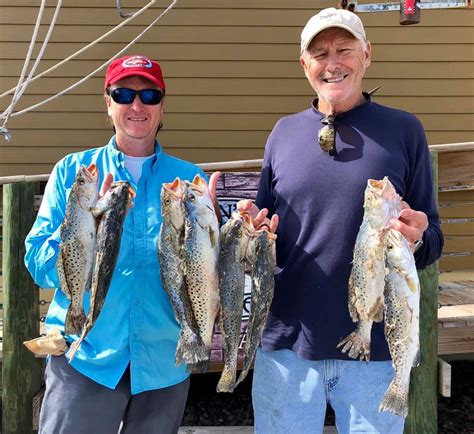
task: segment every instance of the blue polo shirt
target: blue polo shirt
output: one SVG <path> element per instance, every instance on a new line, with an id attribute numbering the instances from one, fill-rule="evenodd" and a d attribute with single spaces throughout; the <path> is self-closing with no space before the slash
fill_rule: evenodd
<path id="1" fill-rule="evenodd" d="M 96 164 L 100 173 L 99 187 L 106 173 L 112 173 L 115 181 L 122 180 L 129 181 L 135 190 L 134 206 L 129 210 L 125 220 L 119 255 L 105 303 L 97 321 L 77 352 L 71 364 L 75 369 L 98 383 L 114 389 L 130 363 L 132 394 L 170 386 L 185 380 L 189 374 L 185 370 L 185 365 L 176 368 L 174 362 L 179 330 L 170 302 L 161 282 L 157 250 L 157 243 L 162 219 L 160 196 L 162 184 L 173 181 L 176 177 L 191 180 L 197 174 L 205 175 L 196 165 L 165 154 L 157 141 L 155 155 L 144 163 L 141 177 L 137 186 L 124 166 L 124 153 L 117 149 L 114 136 L 106 146 L 68 155 L 56 164 L 50 176 L 36 221 L 26 239 L 25 264 L 37 284 L 44 288 L 57 288 L 46 318 L 47 329 L 55 327 L 64 332 L 65 317 L 70 301 L 61 290 L 55 266 L 60 242 L 60 226 L 64 218 L 67 200 L 80 165 Z M 87 315 L 89 309 L 90 293 L 84 295 L 84 307 Z M 65 336 L 70 342 L 78 336 Z"/>

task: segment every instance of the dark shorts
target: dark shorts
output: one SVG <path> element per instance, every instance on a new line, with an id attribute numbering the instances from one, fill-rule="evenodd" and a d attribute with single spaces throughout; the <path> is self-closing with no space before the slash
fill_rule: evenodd
<path id="1" fill-rule="evenodd" d="M 128 368 L 115 389 L 110 389 L 95 382 L 77 371 L 69 364 L 64 356 L 52 356 L 47 365 L 45 374 L 46 388 L 40 415 L 40 434 L 49 434 L 160 434 L 177 433 L 183 416 L 189 387 L 189 378 L 181 383 L 169 387 L 132 395 L 130 391 L 130 372 Z"/>

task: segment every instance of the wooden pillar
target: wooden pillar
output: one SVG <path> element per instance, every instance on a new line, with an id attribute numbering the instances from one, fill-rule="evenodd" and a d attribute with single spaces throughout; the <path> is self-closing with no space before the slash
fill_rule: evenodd
<path id="1" fill-rule="evenodd" d="M 39 336 L 39 292 L 24 265 L 24 240 L 34 221 L 34 194 L 39 191 L 39 183 L 25 183 L 7 184 L 3 186 L 3 283 L 4 299 L 3 351 L 2 434 L 26 434 L 32 432 L 32 399 L 34 395 L 40 389 L 40 361 L 24 347 L 23 341 Z"/>
<path id="2" fill-rule="evenodd" d="M 405 423 L 404 434 L 434 434 L 438 433 L 437 420 L 437 367 L 438 323 L 437 319 L 438 305 L 438 264 L 435 263 L 418 273 L 421 287 L 420 312 L 420 365 L 412 370 L 409 401 L 409 413 Z M 431 152 L 434 181 L 435 197 L 438 198 L 438 160 L 436 152 Z"/>

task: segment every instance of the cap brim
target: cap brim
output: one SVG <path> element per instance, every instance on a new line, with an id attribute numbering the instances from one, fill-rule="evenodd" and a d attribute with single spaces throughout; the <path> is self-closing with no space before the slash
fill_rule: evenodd
<path id="1" fill-rule="evenodd" d="M 307 46 L 301 47 L 301 53 L 302 53 L 306 50 L 317 35 L 323 31 L 332 28 L 336 27 L 337 28 L 341 28 L 347 31 L 352 34 L 355 38 L 361 41 L 365 42 L 365 38 L 361 35 L 357 33 L 352 29 L 348 26 L 343 24 L 331 24 L 326 26 L 325 26 L 320 29 L 311 37 L 306 45 Z"/>
<path id="2" fill-rule="evenodd" d="M 149 80 L 157 86 L 164 91 L 165 89 L 164 83 L 159 81 L 153 75 L 148 73 L 144 71 L 135 71 L 129 70 L 121 73 L 114 77 L 113 77 L 112 81 L 109 81 L 105 88 L 125 78 L 133 76 L 141 76 Z"/>

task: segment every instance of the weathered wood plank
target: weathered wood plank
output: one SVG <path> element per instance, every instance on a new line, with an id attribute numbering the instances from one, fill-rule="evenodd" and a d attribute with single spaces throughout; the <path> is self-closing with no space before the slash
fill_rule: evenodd
<path id="1" fill-rule="evenodd" d="M 3 244 L 3 263 L 2 268 L 4 280 L 4 319 L 3 342 L 2 390 L 2 434 L 23 434 L 31 432 L 32 422 L 32 398 L 39 389 L 40 385 L 40 368 L 39 363 L 23 345 L 23 341 L 36 337 L 39 331 L 38 304 L 38 291 L 23 264 L 24 251 L 24 238 L 34 222 L 33 197 L 40 184 L 34 183 L 21 183 L 17 184 L 8 184 L 3 187 L 3 225 L 4 229 Z"/>
<path id="2" fill-rule="evenodd" d="M 438 372 L 439 386 L 438 384 L 440 394 L 444 397 L 451 397 L 451 365 L 444 360 L 438 356 Z"/>
<path id="3" fill-rule="evenodd" d="M 438 354 L 441 355 L 474 353 L 474 325 L 461 327 L 439 327 L 438 332 Z"/>

